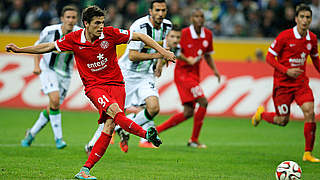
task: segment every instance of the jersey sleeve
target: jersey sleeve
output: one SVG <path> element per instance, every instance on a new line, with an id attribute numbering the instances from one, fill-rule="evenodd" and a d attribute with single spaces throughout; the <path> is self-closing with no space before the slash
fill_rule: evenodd
<path id="1" fill-rule="evenodd" d="M 132 35 L 130 31 L 130 30 L 119 29 L 117 28 L 112 28 L 113 33 L 114 37 L 113 37 L 115 42 L 117 45 L 122 44 L 127 44 L 132 39 Z"/>
<path id="2" fill-rule="evenodd" d="M 214 53 L 213 44 L 213 38 L 212 33 L 209 33 L 208 44 L 207 50 L 206 50 L 205 54 L 209 54 L 209 55 Z"/>
<path id="3" fill-rule="evenodd" d="M 49 41 L 48 31 L 46 27 L 45 29 L 42 30 L 40 34 L 39 41 L 38 39 L 34 45 L 38 45 L 38 44 L 50 42 Z"/>
<path id="4" fill-rule="evenodd" d="M 67 34 L 60 39 L 55 41 L 55 45 L 56 49 L 60 52 L 67 51 L 72 51 L 73 49 L 73 43 L 74 45 L 73 38 L 72 39 L 74 32 L 70 32 L 72 33 Z"/>
<path id="5" fill-rule="evenodd" d="M 145 44 L 141 41 L 130 41 L 130 42 L 127 46 L 128 49 L 137 50 L 139 50 L 143 48 Z M 130 28 L 130 31 L 131 33 L 136 32 L 143 33 L 141 28 L 140 27 L 137 23 L 133 23 Z"/>
<path id="6" fill-rule="evenodd" d="M 284 46 L 285 42 L 284 38 L 283 37 L 282 32 L 273 42 L 269 48 L 268 51 L 269 52 L 275 56 L 278 56 L 279 54 L 282 50 Z"/>

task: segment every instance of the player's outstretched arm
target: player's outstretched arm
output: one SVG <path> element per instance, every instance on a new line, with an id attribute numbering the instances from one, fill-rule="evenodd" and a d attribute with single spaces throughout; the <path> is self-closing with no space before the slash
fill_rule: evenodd
<path id="1" fill-rule="evenodd" d="M 133 32 L 132 36 L 132 40 L 141 41 L 142 41 L 147 45 L 158 51 L 163 57 L 165 60 L 175 62 L 175 57 L 174 53 L 171 52 L 167 50 L 162 47 L 155 41 L 147 35 L 140 33 L 136 32 Z"/>
<path id="2" fill-rule="evenodd" d="M 31 46 L 19 48 L 19 47 L 12 43 L 7 45 L 6 47 L 6 51 L 8 52 L 21 53 L 40 54 L 41 54 L 45 53 L 50 52 L 56 49 L 54 43 L 55 42 L 48 42 L 50 43 L 45 43 L 39 44 L 35 46 Z"/>

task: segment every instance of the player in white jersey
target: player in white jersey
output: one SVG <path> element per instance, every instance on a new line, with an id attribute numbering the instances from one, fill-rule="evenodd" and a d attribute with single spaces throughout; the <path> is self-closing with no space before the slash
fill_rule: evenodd
<path id="1" fill-rule="evenodd" d="M 146 48 L 144 42 L 132 41 L 127 46 L 125 52 L 118 61 L 124 77 L 126 93 L 125 109 L 132 107 L 143 107 L 142 110 L 138 108 L 137 114 L 131 114 L 127 117 L 130 118 L 145 129 L 149 128 L 150 126 L 154 126 L 153 118 L 158 114 L 160 108 L 159 105 L 159 97 L 158 90 L 155 84 L 156 77 L 161 75 L 162 65 L 161 55 L 153 49 L 147 47 Z M 131 25 L 130 30 L 132 32 L 138 32 L 148 35 L 161 44 L 172 27 L 172 24 L 169 20 L 165 19 L 167 12 L 167 6 L 165 0 L 152 0 L 149 10 L 149 15 L 139 18 Z M 119 135 L 121 140 L 120 145 L 122 151 L 127 152 L 128 148 L 127 142 L 130 136 L 122 130 L 118 125 L 115 129 Z M 86 152 L 89 152 L 101 133 L 101 127 L 96 130 L 95 135 L 85 147 Z M 144 139 L 140 139 L 139 147 L 153 148 L 154 146 Z"/>
<path id="2" fill-rule="evenodd" d="M 42 90 L 49 98 L 49 105 L 40 114 L 38 119 L 35 123 L 32 128 L 27 130 L 26 137 L 21 142 L 22 147 L 29 147 L 37 134 L 50 120 L 57 148 L 60 149 L 66 147 L 66 143 L 62 140 L 61 114 L 59 109 L 67 93 L 70 83 L 73 67 L 73 53 L 67 52 L 62 53 L 54 52 L 43 54 L 42 59 L 40 55 L 35 56 L 33 73 L 39 75 L 42 86 Z M 67 33 L 81 29 L 80 27 L 75 25 L 78 19 L 78 9 L 73 6 L 65 6 L 62 10 L 60 18 L 63 24 L 59 24 L 48 26 L 41 31 L 39 40 L 34 44 L 36 45 L 42 43 L 53 42 L 67 34 Z"/>

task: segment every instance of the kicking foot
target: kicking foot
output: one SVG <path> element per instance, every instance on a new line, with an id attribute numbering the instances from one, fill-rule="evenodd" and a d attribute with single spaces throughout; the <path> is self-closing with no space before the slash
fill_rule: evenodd
<path id="1" fill-rule="evenodd" d="M 261 115 L 264 111 L 264 107 L 263 106 L 259 106 L 255 114 L 254 115 L 251 119 L 252 124 L 254 127 L 258 126 L 258 125 L 262 119 L 261 116 Z"/>
<path id="2" fill-rule="evenodd" d="M 76 180 L 77 179 L 90 180 L 96 180 L 96 177 L 95 176 L 91 176 L 89 172 L 90 171 L 87 167 L 83 167 L 79 170 L 81 171 L 75 175 Z"/>
<path id="3" fill-rule="evenodd" d="M 159 148 L 155 146 L 150 142 L 146 141 L 145 141 L 140 141 L 139 143 L 139 147 L 146 148 Z"/>
<path id="4" fill-rule="evenodd" d="M 128 142 L 130 135 L 129 137 L 129 133 L 128 133 L 122 129 L 119 129 L 117 132 L 120 138 L 119 147 L 120 145 L 121 151 L 122 151 L 126 153 L 128 152 Z"/>
<path id="5" fill-rule="evenodd" d="M 24 147 L 29 147 L 34 139 L 35 138 L 31 135 L 30 130 L 31 129 L 27 129 L 26 132 L 25 137 L 21 142 L 21 146 Z"/>
<path id="6" fill-rule="evenodd" d="M 68 145 L 65 143 L 66 142 L 61 139 L 57 139 L 56 142 L 56 148 L 58 149 L 62 149 L 66 147 Z"/>
<path id="7" fill-rule="evenodd" d="M 187 145 L 188 147 L 197 148 L 201 148 L 199 149 L 203 148 L 207 148 L 208 147 L 204 144 L 200 144 L 200 143 L 196 141 L 192 141 L 190 139 Z"/>
<path id="8" fill-rule="evenodd" d="M 320 159 L 317 158 L 312 155 L 310 151 L 306 151 L 303 156 L 303 161 L 316 162 L 320 162 Z"/>
<path id="9" fill-rule="evenodd" d="M 149 142 L 151 142 L 154 146 L 159 147 L 162 143 L 162 142 L 159 136 L 158 137 L 158 133 L 157 130 L 153 127 L 151 127 L 147 129 L 146 138 Z"/>

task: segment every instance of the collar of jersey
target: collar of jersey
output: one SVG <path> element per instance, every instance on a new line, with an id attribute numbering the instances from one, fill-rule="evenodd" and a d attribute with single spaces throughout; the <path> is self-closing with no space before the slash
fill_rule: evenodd
<path id="1" fill-rule="evenodd" d="M 85 30 L 85 29 L 84 27 L 81 33 L 81 43 L 86 43 Z M 103 39 L 104 38 L 104 34 L 103 31 L 101 35 L 100 35 L 99 39 Z"/>
<path id="2" fill-rule="evenodd" d="M 302 38 L 297 29 L 297 27 L 296 25 L 293 29 L 294 34 L 296 39 L 301 39 Z M 307 30 L 306 40 L 310 40 L 309 30 Z"/>
<path id="3" fill-rule="evenodd" d="M 199 37 L 196 32 L 193 24 L 190 25 L 190 30 L 192 38 L 194 39 L 198 39 Z M 201 38 L 205 38 L 205 36 L 204 27 L 201 27 L 200 39 Z"/>

